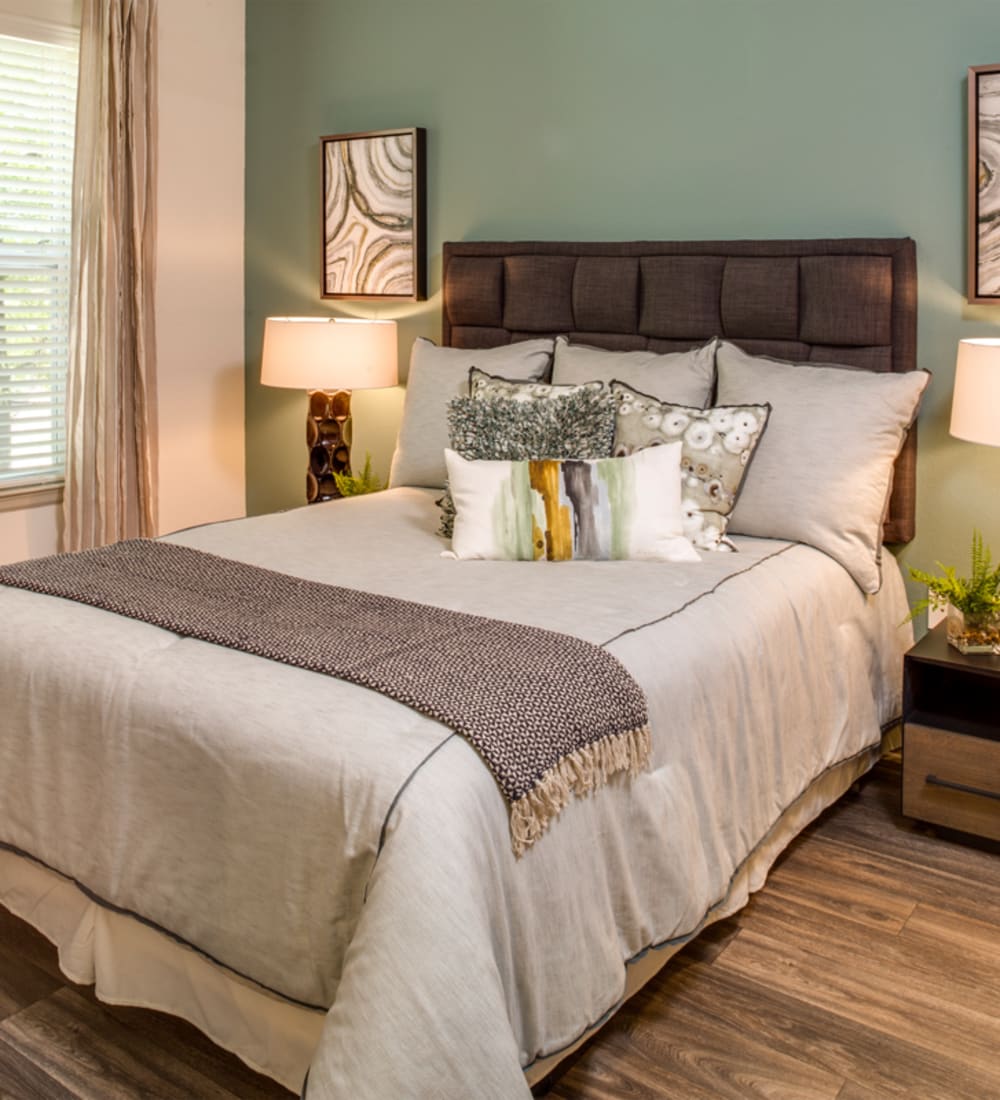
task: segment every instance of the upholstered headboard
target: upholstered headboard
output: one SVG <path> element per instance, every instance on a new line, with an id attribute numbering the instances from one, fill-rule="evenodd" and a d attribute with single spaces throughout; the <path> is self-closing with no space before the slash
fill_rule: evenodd
<path id="1" fill-rule="evenodd" d="M 916 266 L 914 241 L 905 238 L 704 242 L 450 242 L 443 249 L 443 343 L 459 347 L 490 347 L 544 335 L 566 334 L 573 341 L 613 349 L 684 350 L 719 335 L 753 353 L 809 363 L 838 363 L 869 370 L 903 372 L 916 368 Z M 916 432 L 914 427 L 896 464 L 894 483 L 885 529 L 885 542 L 907 542 L 914 535 Z"/>

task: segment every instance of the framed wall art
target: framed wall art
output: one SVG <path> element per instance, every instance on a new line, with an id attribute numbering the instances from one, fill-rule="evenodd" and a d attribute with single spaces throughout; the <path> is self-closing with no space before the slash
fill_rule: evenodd
<path id="1" fill-rule="evenodd" d="M 425 131 L 419 128 L 323 136 L 321 142 L 323 220 L 321 286 L 322 297 L 385 300 L 422 300 L 426 297 Z"/>
<path id="2" fill-rule="evenodd" d="M 971 67 L 968 72 L 968 257 L 967 295 L 969 303 L 1000 304 L 1000 64 Z"/>

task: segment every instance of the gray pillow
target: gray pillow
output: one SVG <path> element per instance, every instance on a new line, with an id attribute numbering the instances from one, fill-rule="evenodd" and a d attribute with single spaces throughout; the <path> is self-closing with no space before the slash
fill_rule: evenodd
<path id="1" fill-rule="evenodd" d="M 715 350 L 718 342 L 715 338 L 701 347 L 684 352 L 662 353 L 647 351 L 610 351 L 582 345 L 570 344 L 565 337 L 557 337 L 551 382 L 559 384 L 578 384 L 598 379 L 607 383 L 618 380 L 661 401 L 702 408 L 708 403 L 715 380 Z"/>
<path id="2" fill-rule="evenodd" d="M 556 384 L 536 382 L 522 382 L 489 374 L 474 366 L 469 373 L 469 396 L 475 399 L 510 398 L 524 403 L 539 400 L 562 397 L 580 390 L 607 391 L 607 385 L 601 381 L 590 381 L 579 384 Z"/>
<path id="3" fill-rule="evenodd" d="M 554 342 L 549 338 L 524 341 L 489 349 L 442 348 L 423 338 L 417 338 L 412 350 L 400 431 L 390 473 L 389 487 L 409 486 L 442 487 L 446 480 L 444 450 L 448 445 L 447 407 L 451 398 L 468 393 L 469 368 L 477 365 L 489 372 L 520 380 L 540 380 L 547 374 Z"/>
<path id="4" fill-rule="evenodd" d="M 802 542 L 820 549 L 841 563 L 865 592 L 876 593 L 881 585 L 880 563 L 883 519 L 891 486 L 893 466 L 930 376 L 925 370 L 899 374 L 870 372 L 842 366 L 795 364 L 750 355 L 724 341 L 717 350 L 718 405 L 768 403 L 772 407 L 768 423 L 730 519 L 729 532 Z"/>
<path id="5" fill-rule="evenodd" d="M 606 386 L 589 387 L 566 387 L 567 392 L 526 400 L 522 397 L 458 397 L 450 401 L 448 413 L 451 447 L 461 456 L 469 460 L 596 459 L 610 456 L 615 422 L 615 404 Z M 439 534 L 451 538 L 455 511 L 450 493 L 446 492 L 438 502 L 442 512 Z"/>

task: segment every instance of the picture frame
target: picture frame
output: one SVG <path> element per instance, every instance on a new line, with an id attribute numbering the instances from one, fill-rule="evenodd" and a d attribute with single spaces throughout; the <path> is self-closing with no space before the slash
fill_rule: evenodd
<path id="1" fill-rule="evenodd" d="M 1000 64 L 970 67 L 968 71 L 968 241 L 967 299 L 972 304 L 1000 304 Z"/>
<path id="2" fill-rule="evenodd" d="M 426 131 L 422 128 L 401 129 L 328 135 L 320 138 L 322 214 L 321 298 L 336 299 L 419 301 L 426 298 L 426 202 L 425 193 Z"/>

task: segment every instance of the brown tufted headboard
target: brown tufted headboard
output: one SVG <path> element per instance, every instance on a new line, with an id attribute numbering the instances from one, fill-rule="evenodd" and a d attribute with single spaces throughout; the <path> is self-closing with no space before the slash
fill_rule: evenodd
<path id="1" fill-rule="evenodd" d="M 904 238 L 701 242 L 449 242 L 443 248 L 443 343 L 459 347 L 489 347 L 543 335 L 565 334 L 577 342 L 613 349 L 684 350 L 719 335 L 751 352 L 794 361 L 843 364 L 878 371 L 908 371 L 916 368 L 916 262 L 914 240 Z M 897 461 L 884 541 L 907 542 L 914 534 L 916 432 L 915 425 Z"/>

